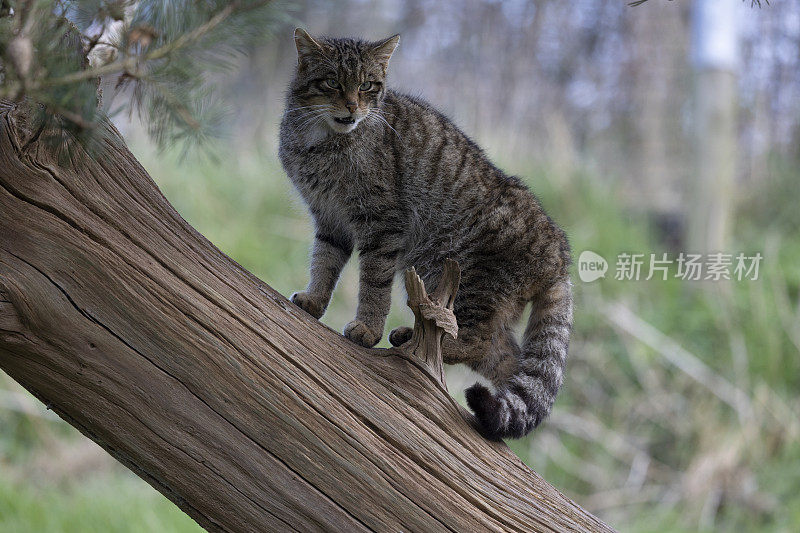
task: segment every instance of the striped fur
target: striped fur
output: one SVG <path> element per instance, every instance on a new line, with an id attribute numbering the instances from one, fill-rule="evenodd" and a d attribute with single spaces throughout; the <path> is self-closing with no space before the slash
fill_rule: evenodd
<path id="1" fill-rule="evenodd" d="M 445 257 L 458 261 L 462 270 L 461 286 L 454 304 L 460 330 L 457 339 L 447 338 L 443 345 L 445 363 L 466 363 L 493 382 L 494 392 L 478 383 L 466 391 L 467 400 L 488 438 L 521 437 L 538 425 L 549 413 L 563 380 L 572 318 L 572 296 L 568 270 L 571 255 L 565 234 L 546 214 L 535 197 L 523 183 L 494 166 L 479 147 L 443 115 L 422 100 L 386 89 L 384 85 L 389 59 L 398 37 L 376 42 L 347 39 L 314 39 L 297 29 L 298 67 L 287 93 L 287 107 L 281 124 L 279 156 L 287 173 L 312 214 L 316 229 L 308 288 L 292 296 L 292 301 L 317 318 L 322 317 L 343 267 L 355 248 L 359 251 L 360 287 L 356 317 L 345 328 L 345 336 L 368 348 L 380 341 L 389 309 L 394 273 L 414 265 L 428 286 L 436 285 Z M 529 301 L 533 309 L 520 347 L 510 330 Z M 399 328 L 390 334 L 391 344 L 400 345 L 410 337 L 411 328 Z"/>

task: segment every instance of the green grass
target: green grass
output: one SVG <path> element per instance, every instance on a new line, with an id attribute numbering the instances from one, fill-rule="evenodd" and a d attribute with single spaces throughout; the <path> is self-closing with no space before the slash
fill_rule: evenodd
<path id="1" fill-rule="evenodd" d="M 132 473 L 115 471 L 96 476 L 90 476 L 84 483 L 78 480 L 66 486 L 53 486 L 35 487 L 5 479 L 0 472 L 0 531 L 7 533 L 86 533 L 197 532 L 202 530 L 196 523 L 160 494 L 148 487 Z"/>
<path id="2" fill-rule="evenodd" d="M 776 161 L 776 180 L 754 191 L 743 191 L 729 252 L 763 252 L 761 280 L 703 286 L 678 280 L 620 281 L 613 279 L 614 259 L 619 252 L 671 252 L 644 214 L 620 206 L 614 185 L 582 173 L 553 183 L 542 167 L 512 161 L 507 167 L 524 176 L 557 222 L 569 233 L 575 258 L 587 248 L 610 260 L 606 278 L 587 285 L 576 279 L 576 323 L 565 387 L 550 421 L 530 438 L 511 443 L 512 449 L 557 487 L 623 531 L 794 531 L 800 529 L 800 454 L 797 392 L 800 385 L 800 360 L 796 338 L 800 325 L 800 241 L 797 237 L 797 202 L 800 198 L 800 179 L 794 166 Z M 285 295 L 306 286 L 311 229 L 305 209 L 297 200 L 273 155 L 233 154 L 219 165 L 155 154 L 142 147 L 134 151 L 180 213 L 218 247 Z M 143 482 L 118 470 L 83 473 L 73 483 L 37 478 L 28 467 L 55 442 L 75 442 L 74 432 L 62 425 L 0 410 L 0 531 L 196 531 L 191 521 Z M 743 390 L 753 407 L 747 418 L 715 395 L 714 384 L 695 380 L 667 360 L 661 350 L 622 330 L 605 311 L 607 304 L 621 304 L 708 367 L 713 375 Z M 354 315 L 357 293 L 356 266 L 351 260 L 323 321 L 339 330 Z M 398 287 L 387 329 L 411 320 Z M 462 401 L 461 387 L 473 379 L 462 372 L 449 373 L 450 391 Z"/>

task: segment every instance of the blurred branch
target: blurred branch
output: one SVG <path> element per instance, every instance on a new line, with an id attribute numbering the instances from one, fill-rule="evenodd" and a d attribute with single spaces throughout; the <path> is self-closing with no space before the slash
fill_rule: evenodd
<path id="1" fill-rule="evenodd" d="M 636 338 L 657 352 L 665 359 L 697 382 L 705 387 L 720 399 L 731 406 L 740 416 L 743 420 L 750 419 L 753 413 L 752 402 L 749 395 L 715 372 L 698 358 L 683 348 L 676 342 L 634 314 L 630 309 L 619 303 L 612 303 L 603 305 L 603 316 L 614 325 Z"/>
<path id="2" fill-rule="evenodd" d="M 649 485 L 639 488 L 629 488 L 625 487 L 617 489 L 599 492 L 589 496 L 585 499 L 587 507 L 597 512 L 616 507 L 628 506 L 645 503 L 656 502 L 663 499 L 662 495 L 668 488 L 655 485 Z"/>
<path id="3" fill-rule="evenodd" d="M 544 432 L 537 436 L 537 449 L 543 449 L 550 461 L 572 476 L 589 485 L 601 490 L 620 482 L 609 475 L 606 469 L 586 460 L 567 449 L 561 438 L 554 433 Z"/>
<path id="4" fill-rule="evenodd" d="M 598 421 L 587 417 L 559 411 L 558 416 L 552 418 L 548 421 L 549 425 L 584 440 L 603 446 L 611 456 L 623 463 L 640 468 L 644 459 L 648 471 L 659 474 L 655 476 L 662 481 L 674 481 L 676 473 L 672 467 L 654 458 L 644 449 L 634 444 L 627 435 L 623 435 L 602 424 Z"/>
<path id="5" fill-rule="evenodd" d="M 73 123 L 80 128 L 86 130 L 93 128 L 98 124 L 97 122 L 89 121 L 79 114 L 56 104 L 44 104 L 48 109 Z"/>

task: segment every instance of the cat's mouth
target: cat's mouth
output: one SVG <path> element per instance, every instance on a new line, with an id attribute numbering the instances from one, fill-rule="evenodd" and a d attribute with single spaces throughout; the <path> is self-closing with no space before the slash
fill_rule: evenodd
<path id="1" fill-rule="evenodd" d="M 361 120 L 358 116 L 353 116 L 337 117 L 329 114 L 327 122 L 330 129 L 336 133 L 348 133 L 354 130 Z"/>

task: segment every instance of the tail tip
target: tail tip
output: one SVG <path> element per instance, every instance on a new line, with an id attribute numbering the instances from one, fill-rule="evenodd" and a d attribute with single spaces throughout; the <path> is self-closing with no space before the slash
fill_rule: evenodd
<path id="1" fill-rule="evenodd" d="M 465 395 L 468 406 L 476 415 L 479 425 L 479 430 L 484 437 L 491 440 L 500 440 L 504 437 L 503 423 L 501 419 L 501 406 L 499 401 L 487 387 L 479 383 L 475 383 L 474 385 L 465 390 Z"/>

